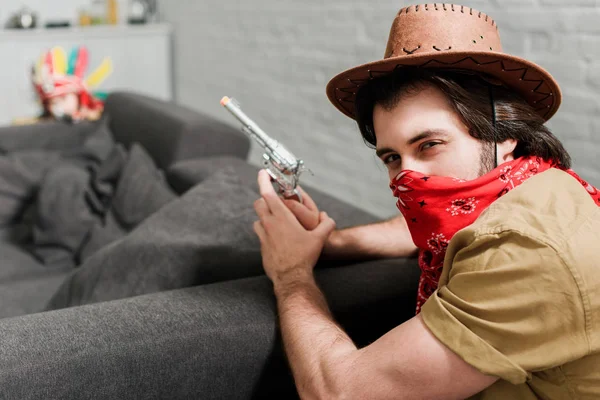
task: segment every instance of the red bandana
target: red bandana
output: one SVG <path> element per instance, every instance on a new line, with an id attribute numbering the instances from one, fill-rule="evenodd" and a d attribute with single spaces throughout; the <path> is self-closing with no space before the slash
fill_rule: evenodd
<path id="1" fill-rule="evenodd" d="M 412 238 L 419 250 L 419 265 L 422 271 L 418 288 L 416 314 L 420 312 L 422 305 L 437 288 L 442 271 L 444 258 L 448 244 L 455 233 L 473 223 L 486 208 L 497 199 L 533 176 L 555 166 L 539 158 L 523 157 L 503 164 L 485 175 L 470 181 L 446 177 L 426 176 L 420 173 L 408 170 L 401 171 L 390 183 L 394 196 L 398 198 L 397 206 L 407 221 Z M 600 207 L 600 192 L 575 174 L 572 170 L 565 170 L 581 183 Z"/>

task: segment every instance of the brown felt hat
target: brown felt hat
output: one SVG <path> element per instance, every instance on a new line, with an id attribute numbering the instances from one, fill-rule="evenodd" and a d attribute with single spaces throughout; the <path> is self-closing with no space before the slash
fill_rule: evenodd
<path id="1" fill-rule="evenodd" d="M 533 62 L 503 52 L 497 26 L 494 20 L 487 15 L 472 8 L 453 4 L 430 3 L 411 6 L 401 9 L 393 21 L 385 53 L 384 59 L 358 66 L 338 74 L 327 85 L 327 95 L 336 108 L 351 118 L 355 118 L 354 102 L 357 90 L 372 79 L 386 75 L 405 66 L 441 69 L 461 70 L 485 76 L 488 81 L 495 81 L 513 90 L 523 98 L 546 120 L 555 114 L 561 102 L 561 93 L 558 84 L 548 72 Z"/>

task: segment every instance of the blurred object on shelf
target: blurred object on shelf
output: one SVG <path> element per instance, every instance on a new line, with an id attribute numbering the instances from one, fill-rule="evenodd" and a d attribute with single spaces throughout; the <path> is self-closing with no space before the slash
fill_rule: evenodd
<path id="1" fill-rule="evenodd" d="M 82 26 L 88 26 L 92 25 L 92 17 L 88 10 L 84 8 L 83 8 L 79 10 L 79 25 Z"/>
<path id="2" fill-rule="evenodd" d="M 101 25 L 107 23 L 107 0 L 93 0 L 91 4 L 89 13 L 91 18 L 91 25 Z"/>
<path id="3" fill-rule="evenodd" d="M 70 27 L 72 23 L 68 20 L 51 20 L 46 22 L 44 25 L 47 28 L 61 28 Z"/>
<path id="4" fill-rule="evenodd" d="M 36 13 L 25 7 L 24 7 L 10 17 L 5 26 L 8 29 L 31 29 L 36 28 L 38 20 Z"/>
<path id="5" fill-rule="evenodd" d="M 148 22 L 153 23 L 157 23 L 158 21 L 158 1 L 156 0 L 146 0 L 146 1 L 148 8 Z"/>
<path id="6" fill-rule="evenodd" d="M 157 0 L 130 0 L 129 5 L 128 22 L 131 24 L 139 24 L 152 23 L 157 22 Z"/>
<path id="7" fill-rule="evenodd" d="M 107 0 L 107 19 L 108 23 L 112 25 L 116 25 L 118 22 L 118 7 L 117 0 Z"/>

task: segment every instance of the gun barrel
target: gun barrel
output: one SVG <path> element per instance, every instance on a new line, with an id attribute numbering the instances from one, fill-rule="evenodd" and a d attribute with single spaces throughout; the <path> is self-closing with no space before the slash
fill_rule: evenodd
<path id="1" fill-rule="evenodd" d="M 243 124 L 243 132 L 265 149 L 264 159 L 263 162 L 270 168 L 274 168 L 278 171 L 278 174 L 273 173 L 272 176 L 278 176 L 281 184 L 285 186 L 288 185 L 284 181 L 284 177 L 292 187 L 288 190 L 294 190 L 299 174 L 305 170 L 302 160 L 297 159 L 293 154 L 277 141 L 268 135 L 253 121 L 242 111 L 236 101 L 232 98 L 226 96 L 221 99 L 221 104 Z"/>
<path id="2" fill-rule="evenodd" d="M 276 148 L 278 143 L 273 139 L 268 136 L 259 126 L 242 111 L 240 107 L 236 104 L 235 99 L 224 96 L 221 101 L 221 105 L 222 105 L 233 115 L 248 129 L 258 136 L 261 141 L 272 150 Z"/>

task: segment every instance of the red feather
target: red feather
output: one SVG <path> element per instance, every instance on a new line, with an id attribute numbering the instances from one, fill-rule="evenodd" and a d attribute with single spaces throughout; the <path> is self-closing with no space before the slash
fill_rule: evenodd
<path id="1" fill-rule="evenodd" d="M 84 76 L 88 66 L 88 62 L 89 58 L 87 48 L 82 46 L 81 45 L 78 52 L 78 56 L 74 71 L 74 75 L 78 77 L 83 79 Z"/>
<path id="2" fill-rule="evenodd" d="M 53 74 L 54 73 L 54 69 L 52 52 L 50 51 L 49 50 L 46 54 L 44 62 L 48 69 L 49 74 Z"/>

